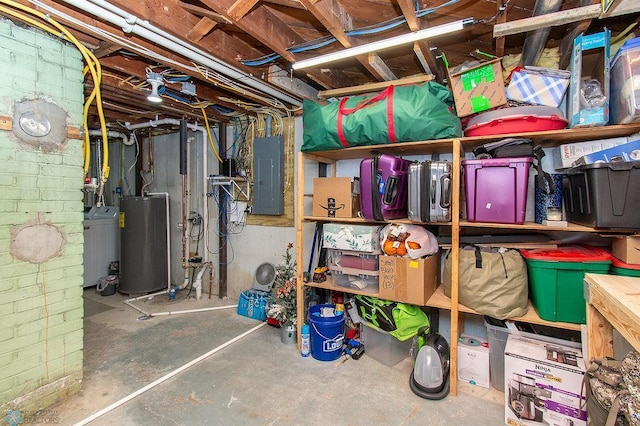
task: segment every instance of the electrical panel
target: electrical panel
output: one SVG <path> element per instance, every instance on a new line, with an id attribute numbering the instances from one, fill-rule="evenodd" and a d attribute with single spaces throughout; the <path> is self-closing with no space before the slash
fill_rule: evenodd
<path id="1" fill-rule="evenodd" d="M 284 215 L 284 141 L 282 136 L 273 136 L 271 137 L 265 137 L 255 138 L 254 143 L 254 156 L 253 160 L 254 182 L 254 188 L 252 214 L 273 215 Z"/>

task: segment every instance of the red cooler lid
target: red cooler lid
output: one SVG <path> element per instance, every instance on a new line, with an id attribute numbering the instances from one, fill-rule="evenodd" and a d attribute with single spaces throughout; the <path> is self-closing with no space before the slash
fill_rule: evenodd
<path id="1" fill-rule="evenodd" d="M 615 257 L 612 257 L 612 266 L 620 268 L 636 270 L 640 270 L 640 264 L 629 264 L 624 262 L 620 260 Z"/>
<path id="2" fill-rule="evenodd" d="M 571 262 L 594 262 L 611 261 L 612 257 L 608 252 L 600 248 L 587 245 L 567 245 L 555 248 L 525 249 L 520 250 L 521 254 L 527 259 L 548 261 Z"/>

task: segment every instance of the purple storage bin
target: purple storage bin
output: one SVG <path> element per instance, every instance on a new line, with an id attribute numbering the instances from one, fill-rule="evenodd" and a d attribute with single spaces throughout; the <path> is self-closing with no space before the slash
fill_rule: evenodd
<path id="1" fill-rule="evenodd" d="M 466 197 L 467 220 L 475 222 L 507 223 L 520 224 L 524 223 L 526 210 L 527 189 L 529 169 L 533 159 L 532 157 L 517 157 L 515 158 L 506 158 L 471 160 L 462 160 Z"/>

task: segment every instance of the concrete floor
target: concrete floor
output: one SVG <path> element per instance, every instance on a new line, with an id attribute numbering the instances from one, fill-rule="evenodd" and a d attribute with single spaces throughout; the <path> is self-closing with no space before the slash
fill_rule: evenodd
<path id="1" fill-rule="evenodd" d="M 388 367 L 368 356 L 342 363 L 321 361 L 300 356 L 295 345 L 286 345 L 280 342 L 280 330 L 265 326 L 94 420 L 91 425 L 233 425 L 335 424 L 358 425 L 384 424 L 457 425 L 504 425 L 501 393 L 473 386 L 461 386 L 458 396 L 436 401 L 421 399 L 411 392 L 407 381 L 413 365 L 408 358 L 393 367 Z M 85 290 L 85 360 L 83 387 L 78 394 L 48 410 L 64 425 L 74 425 L 261 323 L 238 315 L 234 309 L 172 315 L 140 320 L 141 313 L 123 304 L 125 296 L 118 294 L 102 298 L 93 287 Z M 201 301 L 188 300 L 179 292 L 177 300 L 171 303 L 165 295 L 136 303 L 146 311 L 154 312 L 193 309 L 232 304 L 236 301 L 207 300 L 205 295 Z"/>

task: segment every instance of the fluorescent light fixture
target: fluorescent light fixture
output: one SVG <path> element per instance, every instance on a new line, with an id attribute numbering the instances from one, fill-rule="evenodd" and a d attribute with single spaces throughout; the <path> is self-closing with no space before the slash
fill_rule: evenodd
<path id="1" fill-rule="evenodd" d="M 151 102 L 158 103 L 162 102 L 162 98 L 160 96 L 158 92 L 159 87 L 164 85 L 163 82 L 163 77 L 158 73 L 153 73 L 149 72 L 151 73 L 147 73 L 147 82 L 151 85 L 152 89 L 151 93 L 148 95 L 147 99 Z"/>
<path id="2" fill-rule="evenodd" d="M 291 65 L 294 70 L 307 68 L 336 61 L 386 49 L 397 46 L 446 34 L 460 30 L 474 23 L 474 18 L 467 18 L 465 19 L 441 25 L 431 28 L 424 29 L 414 32 L 366 44 L 361 45 L 330 53 L 313 58 L 297 61 Z"/>

